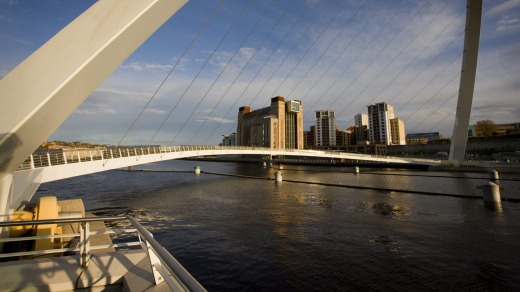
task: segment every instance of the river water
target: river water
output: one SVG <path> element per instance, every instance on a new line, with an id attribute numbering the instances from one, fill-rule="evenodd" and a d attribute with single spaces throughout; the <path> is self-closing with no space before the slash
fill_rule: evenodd
<path id="1" fill-rule="evenodd" d="M 203 174 L 197 176 L 192 173 L 194 165 L 200 165 L 203 171 L 263 177 L 274 177 L 275 169 L 256 164 L 180 161 L 176 160 L 142 166 L 137 169 L 165 171 L 109 171 L 45 184 L 41 186 L 36 196 L 55 195 L 60 199 L 83 198 L 87 210 L 97 214 L 120 215 L 129 214 L 135 216 L 209 291 L 335 291 L 342 290 L 399 291 L 422 290 L 520 290 L 520 203 L 504 202 L 502 212 L 483 207 L 483 200 L 445 196 L 434 196 L 409 193 L 354 189 L 341 187 L 285 182 L 276 185 L 273 180 L 262 180 Z M 363 169 L 359 175 L 351 173 L 351 169 L 336 167 L 287 166 L 283 171 L 284 179 L 345 185 L 368 186 L 473 196 L 481 194 L 476 187 L 487 182 L 487 174 Z M 500 182 L 503 197 L 520 198 L 520 174 L 501 174 L 501 178 L 513 179 Z"/>

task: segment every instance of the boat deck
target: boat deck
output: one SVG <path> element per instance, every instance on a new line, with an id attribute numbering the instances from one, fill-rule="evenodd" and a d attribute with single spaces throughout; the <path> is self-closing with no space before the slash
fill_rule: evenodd
<path id="1" fill-rule="evenodd" d="M 90 261 L 87 268 L 81 268 L 80 254 L 51 257 L 47 255 L 0 263 L 0 291 L 70 291 L 74 290 L 97 291 L 172 291 L 165 281 L 156 286 L 149 257 L 143 249 L 133 249 L 116 251 L 113 247 L 91 250 Z M 109 234 L 96 234 L 90 236 L 90 244 L 94 246 L 107 246 L 113 244 Z M 78 223 L 61 224 L 65 234 L 80 232 Z M 90 230 L 98 232 L 106 231 L 105 223 L 101 221 L 90 221 Z M 170 273 L 170 278 L 180 291 L 184 290 Z M 84 217 L 95 217 L 95 215 L 86 213 Z"/>
<path id="2" fill-rule="evenodd" d="M 98 253 L 92 255 L 89 266 L 85 269 L 81 268 L 79 256 L 68 256 L 34 259 L 0 263 L 0 273 L 2 277 L 0 291 L 68 291 L 80 289 L 87 289 L 91 291 L 171 291 L 165 282 L 159 285 L 155 286 L 149 260 L 145 252 L 141 250 Z"/>

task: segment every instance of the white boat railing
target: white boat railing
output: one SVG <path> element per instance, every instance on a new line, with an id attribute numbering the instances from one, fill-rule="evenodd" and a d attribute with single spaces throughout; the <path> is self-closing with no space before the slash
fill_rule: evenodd
<path id="1" fill-rule="evenodd" d="M 89 266 L 91 251 L 101 249 L 112 248 L 117 249 L 139 247 L 145 251 L 149 258 L 156 285 L 165 281 L 172 289 L 180 285 L 187 291 L 206 291 L 203 287 L 171 254 L 154 239 L 152 234 L 139 224 L 136 219 L 131 216 L 120 216 L 114 217 L 100 216 L 98 217 L 57 219 L 47 220 L 13 221 L 0 222 L 0 229 L 4 227 L 29 226 L 48 224 L 70 224 L 79 223 L 79 233 L 60 234 L 52 235 L 28 236 L 12 238 L 0 238 L 0 244 L 45 239 L 74 238 L 79 238 L 79 244 L 75 247 L 30 251 L 0 253 L 0 259 L 5 258 L 33 257 L 52 254 L 73 253 L 79 253 L 80 257 L 80 265 L 85 268 Z M 131 242 L 122 242 L 113 244 L 92 246 L 91 236 L 100 234 L 119 235 L 132 233 L 136 235 L 138 240 Z M 112 229 L 104 231 L 90 231 L 90 222 L 108 222 L 125 220 L 129 221 L 133 228 L 127 229 Z M 170 275 L 176 279 L 178 284 L 174 283 Z"/>

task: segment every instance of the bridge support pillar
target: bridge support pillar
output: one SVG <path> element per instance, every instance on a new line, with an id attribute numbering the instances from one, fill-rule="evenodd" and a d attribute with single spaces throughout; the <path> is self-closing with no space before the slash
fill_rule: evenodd
<path id="1" fill-rule="evenodd" d="M 482 0 L 467 0 L 466 27 L 463 57 L 458 99 L 453 133 L 450 148 L 449 161 L 456 166 L 460 166 L 464 162 L 468 133 L 468 129 L 471 111 L 475 80 L 478 55 L 481 20 L 482 8 Z"/>
<path id="2" fill-rule="evenodd" d="M 277 171 L 275 174 L 275 183 L 281 183 L 283 180 L 283 175 L 281 171 Z"/>
<path id="3" fill-rule="evenodd" d="M 359 167 L 357 166 L 354 167 L 354 172 L 355 174 L 359 174 Z"/>
<path id="4" fill-rule="evenodd" d="M 499 179 L 499 175 L 498 171 L 494 170 L 492 170 L 489 172 L 490 180 L 491 180 L 495 182 L 496 184 Z"/>
<path id="5" fill-rule="evenodd" d="M 483 200 L 486 207 L 489 207 L 497 210 L 501 210 L 502 206 L 501 207 L 501 202 L 500 189 L 499 185 L 493 182 L 488 182 L 488 184 L 479 187 L 482 191 Z"/>

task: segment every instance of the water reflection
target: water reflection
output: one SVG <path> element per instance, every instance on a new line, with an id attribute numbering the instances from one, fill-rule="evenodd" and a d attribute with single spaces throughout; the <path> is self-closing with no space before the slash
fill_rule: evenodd
<path id="1" fill-rule="evenodd" d="M 278 186 L 272 181 L 187 173 L 157 173 L 113 171 L 106 173 L 46 184 L 39 195 L 55 194 L 62 198 L 84 197 L 86 208 L 114 214 L 126 213 L 133 214 L 153 231 L 155 238 L 177 257 L 186 268 L 209 290 L 226 291 L 261 290 L 439 290 L 520 290 L 520 250 L 516 247 L 520 241 L 520 204 L 504 202 L 502 213 L 484 208 L 482 200 L 356 189 L 284 182 Z M 284 169 L 284 177 L 295 180 L 354 185 L 471 194 L 477 181 L 443 177 L 411 176 L 417 172 L 380 170 L 376 173 L 355 175 L 331 168 L 292 166 Z M 273 178 L 275 170 L 252 164 L 173 161 L 155 165 L 157 169 L 193 170 L 195 164 L 201 165 L 201 170 Z M 520 182 L 507 182 L 506 189 L 519 190 Z"/>

